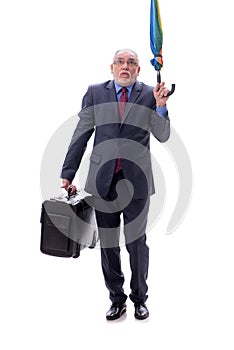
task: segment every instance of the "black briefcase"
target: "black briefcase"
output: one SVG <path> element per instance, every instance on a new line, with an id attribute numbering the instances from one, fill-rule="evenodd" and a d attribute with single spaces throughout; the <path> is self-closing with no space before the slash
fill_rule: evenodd
<path id="1" fill-rule="evenodd" d="M 94 209 L 88 205 L 81 191 L 77 191 L 75 195 L 64 194 L 60 197 L 56 197 L 46 200 L 42 203 L 41 220 L 41 236 L 40 249 L 42 253 L 60 257 L 69 257 L 78 258 L 80 254 L 80 251 L 86 247 L 94 248 L 98 239 L 96 223 L 95 218 Z"/>

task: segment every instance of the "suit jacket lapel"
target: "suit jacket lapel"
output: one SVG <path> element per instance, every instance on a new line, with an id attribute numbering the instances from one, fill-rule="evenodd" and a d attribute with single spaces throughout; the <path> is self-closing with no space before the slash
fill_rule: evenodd
<path id="1" fill-rule="evenodd" d="M 112 120 L 113 120 L 118 123 L 119 123 L 119 116 L 118 103 L 115 89 L 114 82 L 113 80 L 107 83 L 106 88 L 107 95 L 106 102 L 111 103 L 113 102 L 113 113 Z"/>
<path id="2" fill-rule="evenodd" d="M 107 96 L 107 101 L 110 102 L 117 102 L 117 99 L 115 90 L 114 83 L 113 81 L 109 81 L 106 86 Z"/>
<path id="3" fill-rule="evenodd" d="M 125 112 L 121 124 L 122 125 L 126 119 L 133 105 L 137 100 L 142 90 L 142 83 L 138 81 L 137 80 L 132 89 L 130 97 L 126 106 Z M 119 116 L 118 105 L 115 88 L 113 79 L 107 83 L 106 87 L 107 97 L 106 101 L 111 102 L 109 103 L 114 102 L 114 109 L 113 107 L 114 113 L 114 120 L 118 121 L 119 123 Z"/>
<path id="4" fill-rule="evenodd" d="M 133 105 L 137 100 L 141 92 L 142 88 L 142 84 L 138 81 L 136 81 L 136 82 L 132 89 L 130 97 L 126 106 L 126 107 L 124 115 L 122 122 L 123 124 L 126 119 L 129 113 Z"/>
<path id="5" fill-rule="evenodd" d="M 137 80 L 134 86 L 133 86 L 131 94 L 128 102 L 130 103 L 134 103 L 138 97 L 142 89 L 142 83 L 141 83 L 138 81 Z"/>

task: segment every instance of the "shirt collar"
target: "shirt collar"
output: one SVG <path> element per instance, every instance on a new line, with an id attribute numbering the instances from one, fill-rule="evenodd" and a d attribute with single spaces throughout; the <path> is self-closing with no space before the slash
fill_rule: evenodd
<path id="1" fill-rule="evenodd" d="M 114 83 L 117 95 L 121 90 L 122 88 L 122 86 L 118 84 L 114 81 Z M 134 84 L 126 87 L 128 92 L 131 93 L 132 89 Z"/>

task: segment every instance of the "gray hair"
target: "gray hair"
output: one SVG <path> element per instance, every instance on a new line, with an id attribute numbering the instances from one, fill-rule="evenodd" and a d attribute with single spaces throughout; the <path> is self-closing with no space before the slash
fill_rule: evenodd
<path id="1" fill-rule="evenodd" d="M 115 56 L 119 54 L 120 52 L 124 51 L 128 51 L 134 54 L 138 60 L 138 55 L 134 50 L 126 48 L 127 49 L 120 49 L 115 52 L 114 57 L 115 59 Z"/>

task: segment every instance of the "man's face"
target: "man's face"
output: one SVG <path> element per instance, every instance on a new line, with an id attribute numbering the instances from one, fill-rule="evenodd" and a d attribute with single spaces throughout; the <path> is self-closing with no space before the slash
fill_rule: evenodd
<path id="1" fill-rule="evenodd" d="M 125 50 L 127 51 L 121 51 L 114 57 L 114 61 L 111 65 L 111 71 L 113 75 L 115 82 L 120 85 L 126 87 L 134 84 L 139 74 L 140 70 L 138 59 L 134 54 L 133 52 L 129 51 Z"/>

